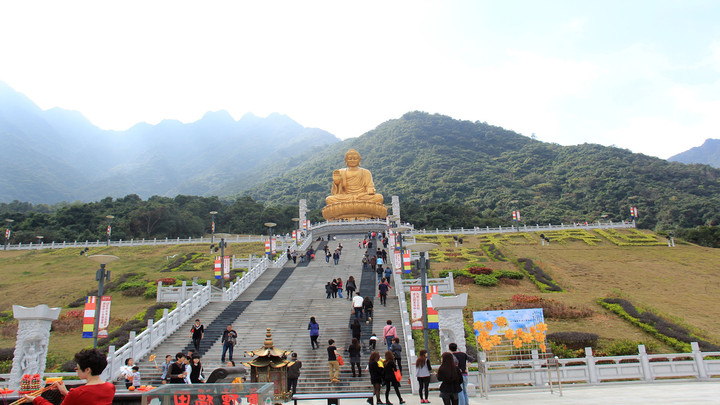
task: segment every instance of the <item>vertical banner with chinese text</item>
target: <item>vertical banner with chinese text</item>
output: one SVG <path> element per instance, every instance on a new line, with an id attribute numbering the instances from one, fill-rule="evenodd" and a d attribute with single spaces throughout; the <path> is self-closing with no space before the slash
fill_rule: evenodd
<path id="1" fill-rule="evenodd" d="M 98 338 L 107 338 L 109 334 L 108 327 L 109 329 L 109 323 L 111 303 L 111 296 L 102 296 L 101 299 L 99 313 Z"/>
<path id="2" fill-rule="evenodd" d="M 231 260 L 231 256 L 224 256 L 224 261 L 223 265 L 224 265 L 223 273 L 223 277 L 225 280 L 229 280 L 230 276 Z"/>
<path id="3" fill-rule="evenodd" d="M 423 329 L 422 306 L 422 287 L 418 285 L 410 285 L 411 311 L 411 329 Z"/>

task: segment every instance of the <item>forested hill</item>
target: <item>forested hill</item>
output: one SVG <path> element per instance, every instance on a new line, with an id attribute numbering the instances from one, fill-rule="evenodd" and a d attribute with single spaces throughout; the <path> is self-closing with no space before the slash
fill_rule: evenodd
<path id="1" fill-rule="evenodd" d="M 343 155 L 350 147 L 358 150 L 363 157 L 362 165 L 373 173 L 376 187 L 389 204 L 391 195 L 399 195 L 407 214 L 422 215 L 424 223 L 448 226 L 460 222 L 462 226 L 508 224 L 514 206 L 522 212 L 523 221 L 530 224 L 593 221 L 603 218 L 614 220 L 628 219 L 630 205 L 637 206 L 640 214 L 639 226 L 649 228 L 691 227 L 718 223 L 720 219 L 720 170 L 704 165 L 684 165 L 616 148 L 590 144 L 566 146 L 541 142 L 485 123 L 454 120 L 450 117 L 411 111 L 399 119 L 387 121 L 362 136 L 338 143 L 304 156 L 307 162 L 250 191 L 252 198 L 274 204 L 296 204 L 301 197 L 307 199 L 309 209 L 320 209 L 330 191 L 332 170 L 344 167 Z"/>

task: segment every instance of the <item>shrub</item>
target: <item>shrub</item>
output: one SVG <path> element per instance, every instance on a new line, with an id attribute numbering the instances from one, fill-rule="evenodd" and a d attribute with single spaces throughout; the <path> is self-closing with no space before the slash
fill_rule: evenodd
<path id="1" fill-rule="evenodd" d="M 538 296 L 527 295 L 521 294 L 516 294 L 512 296 L 511 301 L 514 303 L 534 303 L 542 301 L 542 298 Z"/>
<path id="2" fill-rule="evenodd" d="M 520 284 L 520 280 L 514 279 L 505 278 L 501 278 L 499 279 L 498 280 L 499 284 L 511 286 L 519 286 Z"/>
<path id="3" fill-rule="evenodd" d="M 534 264 L 532 260 L 527 258 L 520 258 L 517 263 L 522 263 L 522 268 L 527 274 L 531 280 L 533 280 L 540 290 L 544 292 L 562 292 L 562 288 L 559 287 L 546 272 L 538 266 Z"/>
<path id="4" fill-rule="evenodd" d="M 475 284 L 483 286 L 496 286 L 498 282 L 497 278 L 491 275 L 481 274 L 474 276 L 475 280 Z"/>
<path id="5" fill-rule="evenodd" d="M 550 340 L 548 341 L 550 350 L 554 355 L 560 358 L 573 358 L 584 357 L 585 354 L 583 349 L 577 350 L 573 350 L 569 348 L 564 344 L 558 343 Z"/>
<path id="6" fill-rule="evenodd" d="M 69 311 L 59 316 L 58 319 L 54 320 L 51 325 L 51 330 L 56 332 L 63 333 L 78 331 L 82 329 L 83 319 L 83 311 Z"/>
<path id="7" fill-rule="evenodd" d="M 489 275 L 493 273 L 493 269 L 485 267 L 480 267 L 472 266 L 467 269 L 468 272 L 475 275 L 479 275 L 481 274 L 485 275 Z"/>
<path id="8" fill-rule="evenodd" d="M 14 358 L 14 352 L 15 348 L 0 348 L 0 361 L 4 361 L 11 360 Z"/>
<path id="9" fill-rule="evenodd" d="M 157 279 L 155 283 L 154 283 L 156 286 L 158 282 L 162 282 L 163 285 L 167 286 L 171 286 L 175 284 L 176 280 L 175 278 L 160 278 L 162 279 Z"/>
<path id="10" fill-rule="evenodd" d="M 628 340 L 617 340 L 603 346 L 603 351 L 609 356 L 621 356 L 638 355 L 638 346 L 642 342 L 636 342 Z"/>
<path id="11" fill-rule="evenodd" d="M 134 297 L 135 296 L 144 296 L 145 290 L 146 292 L 147 287 L 143 286 L 139 286 L 137 287 L 133 287 L 122 290 L 121 294 L 124 296 Z"/>
<path id="12" fill-rule="evenodd" d="M 0 335 L 7 337 L 15 337 L 17 336 L 18 324 L 17 322 L 7 322 L 0 325 Z"/>
<path id="13" fill-rule="evenodd" d="M 519 280 L 524 278 L 524 275 L 521 273 L 516 271 L 504 270 L 495 270 L 493 274 L 499 279 L 503 278 Z"/>
<path id="14" fill-rule="evenodd" d="M 567 348 L 575 350 L 580 350 L 586 347 L 594 347 L 597 343 L 598 336 L 597 334 L 582 332 L 555 332 L 547 335 L 547 340 L 555 342 L 555 343 L 565 345 Z"/>

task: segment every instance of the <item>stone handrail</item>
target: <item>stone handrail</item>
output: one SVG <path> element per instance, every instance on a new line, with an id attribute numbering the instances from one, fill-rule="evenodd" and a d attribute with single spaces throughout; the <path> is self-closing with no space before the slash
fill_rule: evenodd
<path id="1" fill-rule="evenodd" d="M 478 227 L 472 228 L 441 229 L 437 228 L 434 230 L 419 229 L 414 229 L 404 232 L 404 235 L 450 235 L 457 234 L 472 235 L 492 233 L 523 232 L 553 231 L 571 229 L 613 229 L 636 228 L 635 221 L 628 222 L 628 221 L 615 222 L 609 221 L 604 223 L 599 221 L 592 223 L 581 223 L 553 225 L 552 224 L 544 225 L 537 224 L 534 226 L 525 224 L 521 226 L 500 227 L 496 228 L 487 227 L 483 228 Z"/>
<path id="2" fill-rule="evenodd" d="M 558 359 L 558 371 L 552 368 L 550 378 L 556 384 L 559 376 L 561 382 L 581 382 L 594 384 L 632 380 L 647 382 L 670 378 L 691 378 L 701 380 L 707 380 L 720 374 L 720 352 L 701 352 L 697 343 L 691 342 L 691 353 L 647 354 L 644 344 L 638 346 L 638 355 L 598 357 L 593 356 L 591 348 L 585 348 L 586 356 L 579 358 Z M 537 351 L 533 350 L 532 359 L 511 361 L 492 361 L 484 363 L 485 390 L 493 386 L 523 385 L 544 386 L 548 384 L 547 360 L 539 357 Z M 471 372 L 469 380 L 477 387 L 480 382 L 481 367 L 477 372 Z M 481 360 L 485 357 L 481 351 Z"/>
<path id="3" fill-rule="evenodd" d="M 400 332 L 403 338 L 405 355 L 408 360 L 408 375 L 411 387 L 411 392 L 416 392 L 419 388 L 417 380 L 415 376 L 416 371 L 414 365 L 415 360 L 416 362 L 415 343 L 412 334 L 410 315 L 408 311 L 408 307 L 406 299 L 405 288 L 402 277 L 401 272 L 395 271 L 394 260 L 394 255 L 388 255 L 389 262 L 393 264 L 393 275 L 395 290 L 398 300 L 399 307 L 401 314 L 401 321 L 400 328 Z"/>
<path id="4" fill-rule="evenodd" d="M 120 371 L 120 366 L 124 364 L 125 359 L 130 358 L 138 359 L 147 355 L 165 339 L 173 333 L 211 301 L 211 284 L 209 280 L 206 286 L 197 292 L 193 296 L 181 303 L 171 312 L 165 309 L 162 318 L 155 324 L 152 319 L 148 320 L 148 327 L 136 337 L 136 332 L 130 332 L 128 343 L 116 350 L 114 345 L 109 347 L 108 356 L 108 365 L 101 377 L 108 381 L 114 381 L 118 378 Z"/>
<path id="5" fill-rule="evenodd" d="M 453 278 L 453 274 L 454 273 L 450 272 L 447 278 L 426 278 L 426 285 L 429 287 L 434 286 L 438 286 L 438 294 L 455 294 L 454 283 Z M 404 290 L 411 286 L 416 285 L 421 285 L 421 279 L 400 279 Z"/>
<path id="6" fill-rule="evenodd" d="M 230 283 L 228 287 L 223 290 L 222 301 L 233 301 L 249 287 L 251 286 L 253 282 L 261 276 L 269 266 L 269 261 L 267 257 L 264 257 L 258 261 L 256 265 L 241 277 L 237 277 L 234 283 Z"/>
<path id="7" fill-rule="evenodd" d="M 212 238 L 203 236 L 199 238 L 188 237 L 188 238 L 166 238 L 118 240 L 110 240 L 109 245 L 116 247 L 159 245 L 198 244 L 211 243 Z M 108 245 L 107 240 L 81 241 L 76 240 L 71 242 L 64 241 L 62 242 L 51 242 L 29 243 L 25 244 L 21 243 L 7 245 L 7 250 L 57 249 L 68 248 L 102 247 Z M 267 236 L 259 235 L 235 235 L 225 240 L 229 243 L 262 242 L 267 239 Z M 274 235 L 282 242 L 289 242 L 293 238 L 282 235 Z M 216 236 L 213 240 L 217 243 L 220 239 Z"/>

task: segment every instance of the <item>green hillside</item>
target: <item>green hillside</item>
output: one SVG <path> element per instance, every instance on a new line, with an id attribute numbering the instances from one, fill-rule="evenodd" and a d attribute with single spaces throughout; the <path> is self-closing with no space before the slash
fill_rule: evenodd
<path id="1" fill-rule="evenodd" d="M 249 191 L 256 200 L 276 204 L 296 204 L 301 197 L 307 199 L 309 209 L 321 209 L 330 190 L 332 169 L 344 167 L 343 155 L 350 147 L 358 150 L 363 157 L 362 166 L 372 171 L 378 192 L 390 203 L 390 196 L 398 195 L 407 214 L 420 211 L 416 217 L 405 217 L 412 222 L 424 224 L 427 214 L 451 208 L 441 205 L 462 206 L 467 220 L 457 226 L 483 226 L 487 224 L 508 224 L 513 206 L 520 210 L 524 219 L 529 224 L 596 221 L 603 218 L 615 221 L 629 218 L 629 206 L 638 206 L 640 227 L 657 229 L 717 224 L 720 219 L 720 170 L 702 165 L 684 165 L 616 148 L 590 144 L 563 146 L 537 141 L 486 123 L 455 120 L 446 116 L 412 112 L 398 119 L 386 122 L 360 137 L 347 140 L 304 156 L 307 163 Z"/>

